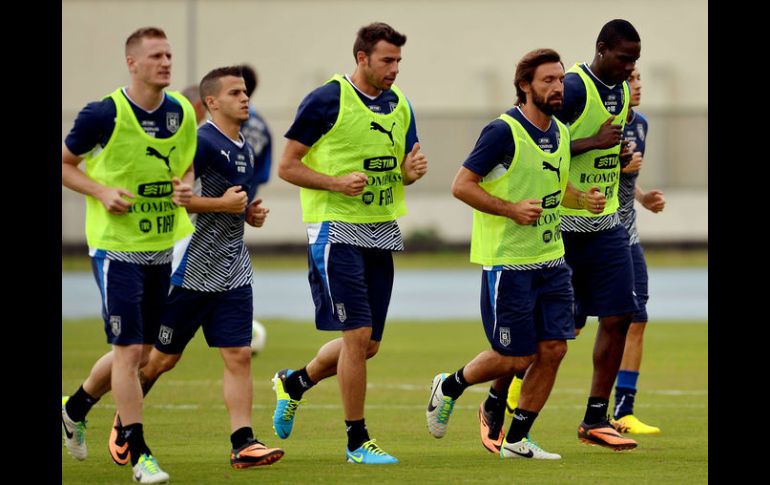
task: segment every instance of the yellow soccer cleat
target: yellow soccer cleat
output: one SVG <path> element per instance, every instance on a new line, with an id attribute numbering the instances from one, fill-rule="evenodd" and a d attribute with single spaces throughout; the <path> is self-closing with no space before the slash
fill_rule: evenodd
<path id="1" fill-rule="evenodd" d="M 627 415 L 615 420 L 611 420 L 611 423 L 618 432 L 633 434 L 656 434 L 660 433 L 660 428 L 648 425 L 642 422 L 633 415 Z"/>

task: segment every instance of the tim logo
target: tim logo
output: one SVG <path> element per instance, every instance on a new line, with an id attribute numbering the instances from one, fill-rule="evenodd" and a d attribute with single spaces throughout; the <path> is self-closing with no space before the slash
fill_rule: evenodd
<path id="1" fill-rule="evenodd" d="M 547 209 L 552 209 L 558 207 L 560 203 L 560 198 L 561 192 L 560 190 L 542 197 L 542 208 Z"/>
<path id="2" fill-rule="evenodd" d="M 553 234 L 551 230 L 547 230 L 543 232 L 542 238 L 544 243 L 547 243 L 551 241 L 553 237 Z"/>
<path id="3" fill-rule="evenodd" d="M 618 155 L 608 155 L 604 156 L 595 158 L 594 163 L 594 167 L 598 169 L 612 169 L 618 165 Z"/>
<path id="4" fill-rule="evenodd" d="M 153 147 L 146 147 L 146 155 L 155 157 L 164 161 L 169 171 L 171 171 L 170 166 L 170 156 L 173 151 L 176 147 L 174 145 L 169 152 L 168 155 L 164 156 Z"/>
<path id="5" fill-rule="evenodd" d="M 499 340 L 502 345 L 506 347 L 511 343 L 510 327 L 501 327 L 500 330 L 500 335 Z"/>
<path id="6" fill-rule="evenodd" d="M 542 161 L 542 168 L 543 170 L 547 170 L 555 172 L 558 181 L 560 182 L 560 167 L 562 159 L 561 160 L 561 156 L 559 159 L 558 166 L 555 167 L 549 163 L 545 161 Z"/>
<path id="7" fill-rule="evenodd" d="M 121 316 L 117 315 L 111 315 L 109 320 L 111 331 L 114 336 L 116 336 L 120 335 L 121 331 Z"/>
<path id="8" fill-rule="evenodd" d="M 158 337 L 158 339 L 162 344 L 167 345 L 171 343 L 172 338 L 173 334 L 173 330 L 167 326 L 161 325 Z"/>
<path id="9" fill-rule="evenodd" d="M 344 303 L 337 303 L 335 304 L 336 312 L 339 322 L 343 324 L 347 317 Z"/>
<path id="10" fill-rule="evenodd" d="M 390 130 L 387 130 L 378 123 L 374 121 L 370 121 L 370 130 L 375 130 L 387 135 L 393 146 L 394 142 L 392 134 L 393 129 L 396 123 L 394 121 Z"/>
<path id="11" fill-rule="evenodd" d="M 139 221 L 139 228 L 141 232 L 146 233 L 150 232 L 152 225 L 151 221 L 147 219 L 143 219 Z"/>
<path id="12" fill-rule="evenodd" d="M 173 193 L 173 187 L 171 182 L 167 181 L 159 181 L 161 182 L 156 182 L 139 185 L 138 190 L 139 195 L 150 198 L 157 198 L 169 196 Z"/>
<path id="13" fill-rule="evenodd" d="M 369 158 L 364 160 L 364 169 L 367 170 L 377 172 L 382 172 L 389 171 L 397 167 L 397 159 L 393 156 L 381 156 L 379 157 Z"/>
<path id="14" fill-rule="evenodd" d="M 374 198 L 374 194 L 372 192 L 368 191 L 362 194 L 362 200 L 364 204 L 369 205 L 373 202 Z"/>

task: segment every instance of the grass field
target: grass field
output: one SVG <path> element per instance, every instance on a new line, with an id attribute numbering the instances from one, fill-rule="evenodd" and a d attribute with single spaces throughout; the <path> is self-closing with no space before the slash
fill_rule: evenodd
<path id="1" fill-rule="evenodd" d="M 229 423 L 222 399 L 222 363 L 217 351 L 207 348 L 200 331 L 175 370 L 161 378 L 145 401 L 145 437 L 173 483 L 442 483 L 590 484 L 619 482 L 670 484 L 708 483 L 708 395 L 707 362 L 708 328 L 706 322 L 680 323 L 655 322 L 648 326 L 636 411 L 642 419 L 663 429 L 661 435 L 636 437 L 640 447 L 630 452 L 617 453 L 581 444 L 576 438 L 576 428 L 583 415 L 591 373 L 591 351 L 596 324 L 591 322 L 581 336 L 571 343 L 552 394 L 533 429 L 533 437 L 547 450 L 562 454 L 558 462 L 503 460 L 481 448 L 476 411 L 488 386 L 479 385 L 469 388 L 457 402 L 446 437 L 438 441 L 427 432 L 424 413 L 432 377 L 439 371 L 454 371 L 487 346 L 479 322 L 431 323 L 389 322 L 380 354 L 368 365 L 367 423 L 371 436 L 402 462 L 396 466 L 366 467 L 344 463 L 345 431 L 336 378 L 324 380 L 306 395 L 308 402 L 299 408 L 292 437 L 280 441 L 270 428 L 274 399 L 270 378 L 279 368 L 297 366 L 309 360 L 319 345 L 334 334 L 318 332 L 309 322 L 264 321 L 268 336 L 266 350 L 253 360 L 254 394 L 253 426 L 258 438 L 287 452 L 283 459 L 270 467 L 234 471 L 229 465 Z M 115 407 L 110 393 L 95 406 L 89 416 L 88 432 L 89 458 L 82 463 L 71 458 L 62 444 L 62 484 L 129 483 L 131 469 L 115 466 L 105 448 Z M 108 349 L 100 320 L 62 321 L 62 394 L 71 393 L 79 386 L 96 358 Z"/>

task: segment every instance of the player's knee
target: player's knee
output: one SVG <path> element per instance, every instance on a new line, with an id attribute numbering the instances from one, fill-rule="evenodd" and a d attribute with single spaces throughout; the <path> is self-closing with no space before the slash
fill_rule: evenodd
<path id="1" fill-rule="evenodd" d="M 534 360 L 534 355 L 528 356 L 504 356 L 501 367 L 503 371 L 503 375 L 515 373 L 525 371 Z"/>
<path id="2" fill-rule="evenodd" d="M 376 355 L 378 351 L 380 346 L 380 342 L 372 340 L 370 340 L 367 350 L 366 358 L 369 359 Z"/>
<path id="3" fill-rule="evenodd" d="M 567 352 L 567 345 L 566 341 L 560 340 L 550 340 L 552 341 L 541 342 L 539 350 L 539 358 L 554 362 L 559 362 L 563 359 Z"/>
<path id="4" fill-rule="evenodd" d="M 181 354 L 167 354 L 160 352 L 154 352 L 151 357 L 150 361 L 143 371 L 149 378 L 156 378 L 161 374 L 169 371 L 174 368 L 177 363 L 181 358 Z"/>

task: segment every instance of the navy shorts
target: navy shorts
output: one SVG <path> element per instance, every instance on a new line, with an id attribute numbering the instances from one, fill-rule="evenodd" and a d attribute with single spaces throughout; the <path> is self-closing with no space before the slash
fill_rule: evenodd
<path id="1" fill-rule="evenodd" d="M 648 276 L 647 267 L 642 246 L 638 243 L 630 246 L 634 271 L 634 284 L 638 309 L 634 315 L 632 322 L 647 322 L 648 320 L 646 305 L 649 299 L 648 286 Z"/>
<path id="2" fill-rule="evenodd" d="M 567 265 L 561 265 L 557 267 L 532 270 L 482 270 L 481 307 L 482 320 L 487 338 L 495 352 L 508 356 L 528 356 L 537 353 L 537 343 L 544 340 L 561 340 L 574 339 L 575 335 L 573 308 L 573 292 L 570 280 L 571 272 Z"/>
<path id="3" fill-rule="evenodd" d="M 309 281 L 316 314 L 316 327 L 320 330 L 332 330 L 341 331 L 371 326 L 372 331 L 371 339 L 377 341 L 382 339 L 387 312 L 391 296 L 394 276 L 392 254 L 389 250 L 366 248 L 337 243 L 311 244 L 308 249 Z"/>
<path id="4" fill-rule="evenodd" d="M 153 265 L 142 265 L 110 260 L 103 257 L 92 257 L 92 269 L 101 294 L 102 304 L 102 317 L 104 321 L 104 327 L 108 343 L 113 345 L 154 344 L 159 328 L 161 315 L 170 284 L 171 264 Z"/>
<path id="5" fill-rule="evenodd" d="M 575 315 L 577 328 L 582 328 L 588 316 L 607 317 L 637 312 L 636 298 L 634 294 L 634 273 L 627 231 L 621 224 L 604 231 L 584 233 L 572 232 L 562 232 L 565 249 L 565 260 L 573 271 L 572 281 L 575 297 Z"/>
<path id="6" fill-rule="evenodd" d="M 253 302 L 251 285 L 246 285 L 223 292 L 201 292 L 173 286 L 163 313 L 155 347 L 166 354 L 181 354 L 194 335 L 201 326 L 207 343 L 210 347 L 242 347 L 250 345 L 252 336 Z"/>

